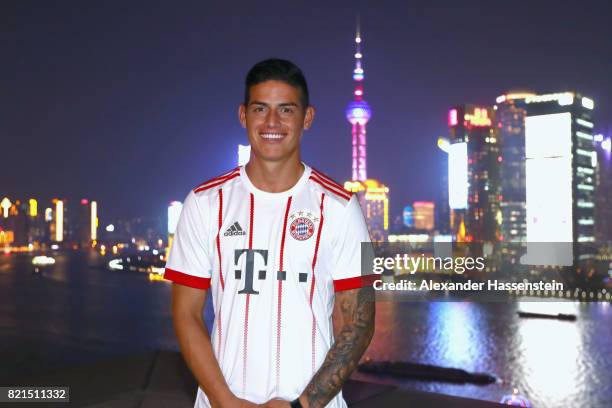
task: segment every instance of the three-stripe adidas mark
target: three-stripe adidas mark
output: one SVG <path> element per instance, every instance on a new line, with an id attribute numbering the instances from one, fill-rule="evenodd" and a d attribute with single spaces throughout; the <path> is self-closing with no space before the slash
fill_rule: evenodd
<path id="1" fill-rule="evenodd" d="M 242 228 L 238 222 L 236 222 L 233 224 L 225 231 L 224 236 L 242 236 L 246 235 L 246 233 Z"/>

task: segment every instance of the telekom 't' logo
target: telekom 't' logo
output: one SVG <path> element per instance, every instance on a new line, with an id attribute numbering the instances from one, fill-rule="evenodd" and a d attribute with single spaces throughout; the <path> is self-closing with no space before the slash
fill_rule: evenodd
<path id="1" fill-rule="evenodd" d="M 246 269 L 244 279 L 245 283 L 243 288 L 237 293 L 242 294 L 258 294 L 260 293 L 253 288 L 255 269 L 254 271 L 255 259 L 255 255 L 257 254 L 261 256 L 265 267 L 267 266 L 268 258 L 268 250 L 258 249 L 235 249 L 234 263 L 236 267 L 238 267 L 241 256 L 246 253 Z M 277 271 L 277 280 L 287 280 L 287 271 Z M 258 280 L 266 280 L 266 269 L 257 270 L 258 276 Z M 298 278 L 299 282 L 307 282 L 308 273 L 299 273 Z M 242 279 L 243 270 L 239 269 L 235 269 L 235 279 Z"/>

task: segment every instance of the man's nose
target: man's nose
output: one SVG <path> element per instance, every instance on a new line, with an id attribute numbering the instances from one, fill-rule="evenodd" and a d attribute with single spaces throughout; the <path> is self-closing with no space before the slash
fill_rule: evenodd
<path id="1" fill-rule="evenodd" d="M 275 127 L 279 125 L 280 123 L 280 118 L 277 111 L 274 109 L 269 109 L 268 114 L 267 113 L 265 122 L 266 126 L 271 127 Z"/>

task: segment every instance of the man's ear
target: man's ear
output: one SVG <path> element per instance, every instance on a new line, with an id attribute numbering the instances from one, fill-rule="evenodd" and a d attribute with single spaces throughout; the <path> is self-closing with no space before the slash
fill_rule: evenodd
<path id="1" fill-rule="evenodd" d="M 246 107 L 244 104 L 240 104 L 239 106 L 238 113 L 240 123 L 243 128 L 246 128 Z"/>
<path id="2" fill-rule="evenodd" d="M 304 129 L 307 130 L 311 127 L 314 120 L 315 114 L 315 110 L 314 106 L 307 106 L 304 121 Z"/>

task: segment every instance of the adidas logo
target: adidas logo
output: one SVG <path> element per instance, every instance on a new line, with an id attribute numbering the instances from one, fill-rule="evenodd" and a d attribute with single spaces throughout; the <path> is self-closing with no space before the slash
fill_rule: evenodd
<path id="1" fill-rule="evenodd" d="M 224 236 L 242 236 L 246 235 L 246 233 L 242 228 L 238 222 L 236 222 L 233 224 L 225 231 Z"/>

